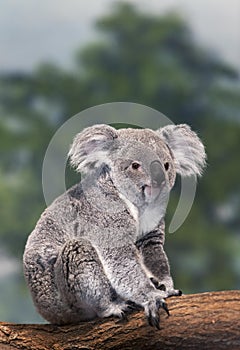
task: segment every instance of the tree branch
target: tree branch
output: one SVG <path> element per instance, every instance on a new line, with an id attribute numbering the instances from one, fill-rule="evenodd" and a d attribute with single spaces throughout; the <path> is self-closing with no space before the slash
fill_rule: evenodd
<path id="1" fill-rule="evenodd" d="M 200 349 L 218 350 L 227 349 L 240 349 L 240 291 L 226 291 L 191 295 L 168 299 L 168 304 L 171 316 L 167 317 L 163 310 L 160 311 L 161 321 L 161 330 L 159 331 L 147 325 L 143 312 L 138 312 L 130 315 L 128 323 L 111 318 L 62 327 L 47 324 L 41 325 L 31 325 L 0 323 L 0 350 L 18 349 L 31 350 L 69 350 L 86 349 L 103 350 L 112 349 L 116 350 L 131 349 L 187 349 L 191 350 Z"/>

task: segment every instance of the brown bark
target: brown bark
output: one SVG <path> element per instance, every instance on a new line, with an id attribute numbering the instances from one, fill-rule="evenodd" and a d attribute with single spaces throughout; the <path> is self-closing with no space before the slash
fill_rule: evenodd
<path id="1" fill-rule="evenodd" d="M 148 326 L 143 312 L 138 312 L 129 316 L 128 322 L 118 321 L 112 318 L 84 323 L 78 325 L 59 327 L 47 324 L 43 325 L 31 325 L 0 323 L 0 350 L 18 349 L 35 350 L 83 350 L 92 349 L 103 350 L 112 349 L 116 350 L 131 349 L 192 349 L 209 349 L 214 350 L 229 349 L 233 350 L 240 349 L 240 291 L 226 291 L 182 296 L 182 297 L 168 299 L 168 304 L 171 316 L 167 317 L 163 310 L 160 311 L 161 321 L 161 331 Z"/>

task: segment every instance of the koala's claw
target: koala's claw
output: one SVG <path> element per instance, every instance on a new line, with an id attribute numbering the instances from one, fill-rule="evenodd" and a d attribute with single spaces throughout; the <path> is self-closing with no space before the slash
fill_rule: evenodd
<path id="1" fill-rule="evenodd" d="M 154 301 L 151 301 L 147 304 L 145 308 L 145 312 L 147 316 L 147 318 L 149 325 L 158 329 L 160 329 L 160 322 L 159 309 L 162 308 L 166 312 L 169 317 L 170 315 L 170 314 L 166 303 L 164 299 L 158 299 Z"/>
<path id="2" fill-rule="evenodd" d="M 159 331 L 160 329 L 160 318 L 158 313 L 154 315 L 155 314 L 152 314 L 151 310 L 149 310 L 148 321 L 149 325 L 158 329 Z"/>
<path id="3" fill-rule="evenodd" d="M 170 315 L 170 313 L 167 305 L 166 302 L 162 302 L 162 305 L 161 305 L 164 310 L 167 314 L 169 317 Z"/>
<path id="4" fill-rule="evenodd" d="M 167 291 L 167 298 L 175 296 L 181 296 L 183 294 L 181 290 L 177 290 L 173 289 L 174 290 Z"/>
<path id="5" fill-rule="evenodd" d="M 154 285 L 156 289 L 166 292 L 165 298 L 166 298 L 174 296 L 180 296 L 182 295 L 182 291 L 181 290 L 173 289 L 168 289 L 165 284 L 166 283 L 162 283 L 155 278 L 153 277 L 150 278 L 150 279 L 153 284 Z"/>
<path id="6" fill-rule="evenodd" d="M 124 321 L 128 322 L 128 318 L 126 312 L 122 311 L 119 317 L 122 321 Z"/>
<path id="7" fill-rule="evenodd" d="M 165 284 L 160 283 L 158 280 L 153 277 L 150 278 L 150 279 L 153 284 L 157 290 L 158 289 L 164 291 L 166 291 L 166 287 Z"/>
<path id="8" fill-rule="evenodd" d="M 132 311 L 141 311 L 143 308 L 141 305 L 137 304 L 134 302 L 130 300 L 127 300 L 126 303 L 128 307 L 129 310 Z"/>

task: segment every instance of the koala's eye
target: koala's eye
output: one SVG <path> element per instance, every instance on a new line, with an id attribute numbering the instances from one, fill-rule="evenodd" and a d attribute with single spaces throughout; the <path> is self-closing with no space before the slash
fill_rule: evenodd
<path id="1" fill-rule="evenodd" d="M 138 162 L 133 162 L 132 165 L 132 169 L 136 170 L 139 169 L 140 165 Z"/>
<path id="2" fill-rule="evenodd" d="M 167 172 L 169 168 L 169 163 L 167 161 L 165 164 L 164 162 L 164 167 Z"/>

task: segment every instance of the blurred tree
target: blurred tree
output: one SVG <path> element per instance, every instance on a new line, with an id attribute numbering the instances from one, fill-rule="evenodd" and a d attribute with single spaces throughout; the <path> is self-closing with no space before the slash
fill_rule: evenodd
<path id="1" fill-rule="evenodd" d="M 41 160 L 44 155 L 44 150 L 52 132 L 52 128 L 47 118 L 43 118 L 41 114 L 34 109 L 33 102 L 35 98 L 32 88 L 33 82 L 31 77 L 20 75 L 10 75 L 7 77 L 2 77 L 0 85 L 0 136 L 0 157 L 1 161 L 0 170 L 0 202 L 2 203 L 0 213 L 0 219 L 1 223 L 0 236 L 3 244 L 7 246 L 9 250 L 18 256 L 22 254 L 26 238 L 34 225 L 36 218 L 44 208 L 41 198 Z"/>
<path id="2" fill-rule="evenodd" d="M 178 233 L 167 237 L 167 245 L 178 287 L 186 291 L 235 288 L 240 288 L 239 258 L 240 248 L 236 243 L 239 239 L 239 200 L 240 194 L 239 171 L 240 126 L 239 121 L 240 98 L 239 80 L 236 71 L 205 50 L 197 46 L 186 23 L 174 12 L 163 16 L 156 16 L 140 12 L 132 5 L 120 2 L 112 13 L 100 19 L 97 23 L 97 28 L 104 34 L 97 43 L 90 44 L 76 54 L 76 66 L 74 71 L 65 71 L 53 64 L 43 64 L 34 73 L 27 75 L 8 75 L 0 79 L 0 199 L 1 205 L 0 218 L 1 222 L 0 239 L 9 250 L 21 256 L 26 238 L 37 220 L 44 206 L 43 197 L 41 193 L 41 166 L 45 151 L 53 133 L 67 119 L 81 110 L 97 104 L 116 101 L 129 101 L 147 105 L 164 113 L 176 123 L 186 122 L 198 131 L 206 146 L 209 166 L 199 185 L 195 202 L 189 217 Z M 180 186 L 176 184 L 176 188 L 171 198 L 169 209 L 169 219 L 176 205 Z"/>
<path id="3" fill-rule="evenodd" d="M 179 16 L 174 13 L 161 17 L 138 12 L 134 6 L 122 2 L 113 14 L 97 21 L 97 29 L 103 32 L 105 40 L 101 43 L 89 45 L 85 50 L 79 52 L 77 59 L 78 66 L 83 68 L 85 73 L 84 87 L 88 90 L 93 104 L 111 101 L 130 101 L 147 104 L 178 120 L 184 120 L 191 123 L 202 119 L 209 107 L 209 91 L 214 83 L 221 78 L 237 78 L 236 72 L 194 44 L 193 38 L 186 24 Z"/>

